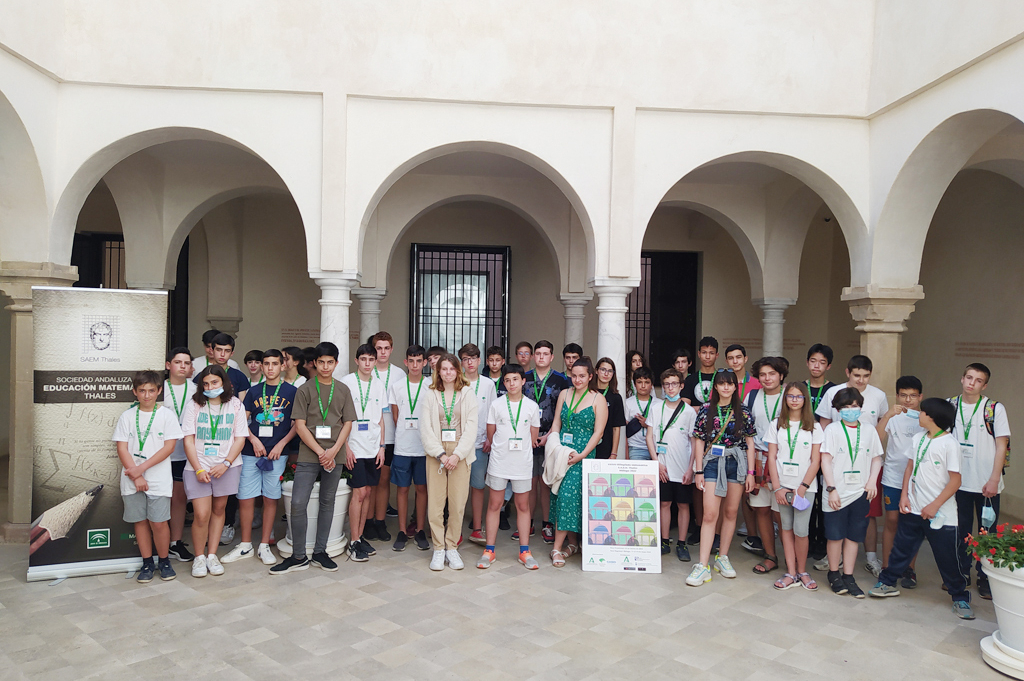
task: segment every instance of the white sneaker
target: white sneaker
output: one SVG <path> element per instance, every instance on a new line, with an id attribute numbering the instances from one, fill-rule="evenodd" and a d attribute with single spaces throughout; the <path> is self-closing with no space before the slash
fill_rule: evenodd
<path id="1" fill-rule="evenodd" d="M 217 556 L 214 554 L 208 554 L 206 561 L 206 565 L 210 575 L 217 576 L 224 574 L 224 568 Z"/>
<path id="2" fill-rule="evenodd" d="M 723 577 L 731 579 L 737 577 L 736 572 L 727 556 L 718 555 L 714 562 L 714 569 L 720 573 Z"/>
<path id="3" fill-rule="evenodd" d="M 431 562 L 430 563 L 429 568 L 434 571 L 443 571 L 445 564 L 445 550 L 434 550 Z"/>
<path id="4" fill-rule="evenodd" d="M 260 544 L 257 553 L 258 558 L 266 565 L 272 566 L 277 563 L 276 559 L 271 550 L 269 544 Z"/>
<path id="5" fill-rule="evenodd" d="M 254 558 L 255 552 L 251 543 L 240 543 L 235 547 L 219 562 L 226 563 L 231 563 L 246 558 Z"/>
<path id="6" fill-rule="evenodd" d="M 201 578 L 207 576 L 208 572 L 206 557 L 203 555 L 198 555 L 194 557 L 191 573 L 194 578 Z"/>
<path id="7" fill-rule="evenodd" d="M 869 572 L 877 579 L 882 571 L 882 564 L 881 560 L 877 558 L 867 560 L 864 567 Z"/>
<path id="8" fill-rule="evenodd" d="M 225 546 L 230 544 L 233 540 L 235 535 L 235 531 L 233 526 L 227 525 L 223 528 L 220 540 L 220 545 Z"/>
<path id="9" fill-rule="evenodd" d="M 688 586 L 700 586 L 712 580 L 712 575 L 708 567 L 700 563 L 696 563 L 692 569 L 690 574 L 685 581 Z"/>
<path id="10" fill-rule="evenodd" d="M 829 565 L 828 558 L 829 557 L 825 556 L 813 564 L 813 569 L 817 571 L 829 571 Z"/>
<path id="11" fill-rule="evenodd" d="M 748 536 L 748 531 L 745 523 L 744 523 L 736 527 L 735 534 L 739 536 Z"/>
<path id="12" fill-rule="evenodd" d="M 455 570 L 461 570 L 464 568 L 464 564 L 457 549 L 446 550 L 445 555 L 449 567 Z"/>

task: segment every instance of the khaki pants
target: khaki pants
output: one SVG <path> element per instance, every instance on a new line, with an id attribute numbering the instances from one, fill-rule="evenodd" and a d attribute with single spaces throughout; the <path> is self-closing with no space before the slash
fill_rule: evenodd
<path id="1" fill-rule="evenodd" d="M 453 471 L 443 470 L 438 474 L 439 461 L 428 456 L 426 477 L 427 489 L 427 515 L 435 550 L 456 549 L 462 532 L 463 519 L 469 493 L 470 479 L 470 467 L 462 459 Z M 444 512 L 446 501 L 448 506 L 448 524 L 446 532 L 444 522 Z"/>

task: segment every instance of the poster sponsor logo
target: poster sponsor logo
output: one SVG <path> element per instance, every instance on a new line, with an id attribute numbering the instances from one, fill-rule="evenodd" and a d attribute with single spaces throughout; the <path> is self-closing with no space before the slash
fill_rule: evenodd
<path id="1" fill-rule="evenodd" d="M 110 548 L 110 529 L 89 529 L 87 532 L 87 549 L 105 549 Z"/>
<path id="2" fill-rule="evenodd" d="M 115 363 L 120 362 L 120 317 L 116 315 L 85 315 L 82 322 L 81 339 L 81 361 L 93 363 Z"/>
<path id="3" fill-rule="evenodd" d="M 34 372 L 34 404 L 96 402 L 133 402 L 132 385 L 133 373 L 125 371 L 38 371 Z"/>

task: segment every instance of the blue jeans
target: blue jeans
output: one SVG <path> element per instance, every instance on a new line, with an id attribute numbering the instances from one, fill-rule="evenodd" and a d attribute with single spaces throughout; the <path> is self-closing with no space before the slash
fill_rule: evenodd
<path id="1" fill-rule="evenodd" d="M 975 517 L 979 529 L 985 527 L 982 522 L 982 509 L 985 505 L 986 499 L 981 492 L 967 492 L 958 490 L 955 495 L 958 513 L 958 535 L 959 541 L 957 554 L 960 570 L 969 580 L 971 572 L 972 553 L 964 541 L 968 535 L 972 533 Z M 1000 506 L 1000 494 L 990 498 L 992 507 L 996 515 L 996 522 L 991 526 L 985 528 L 991 532 L 996 523 L 997 525 Z M 975 565 L 979 581 L 986 580 L 986 576 L 982 571 L 981 564 L 978 560 Z"/>
<path id="2" fill-rule="evenodd" d="M 938 529 L 931 528 L 930 522 L 915 514 L 901 514 L 888 565 L 878 577 L 881 582 L 890 586 L 894 586 L 918 552 L 923 540 L 927 538 L 937 567 L 949 594 L 953 601 L 970 601 L 970 594 L 967 588 L 967 572 L 962 570 L 959 563 L 960 554 L 957 527 L 949 525 Z"/>

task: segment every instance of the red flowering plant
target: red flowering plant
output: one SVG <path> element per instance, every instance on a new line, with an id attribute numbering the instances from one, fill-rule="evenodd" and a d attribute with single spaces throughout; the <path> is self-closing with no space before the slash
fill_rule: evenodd
<path id="1" fill-rule="evenodd" d="M 995 531 L 991 533 L 982 528 L 978 535 L 968 535 L 966 542 L 975 559 L 979 560 L 984 559 L 995 567 L 1006 568 L 1011 571 L 1024 567 L 1024 525 L 1011 525 L 1007 522 L 994 527 Z"/>

